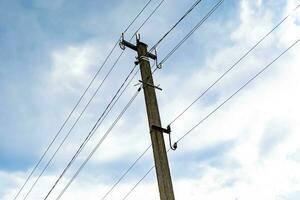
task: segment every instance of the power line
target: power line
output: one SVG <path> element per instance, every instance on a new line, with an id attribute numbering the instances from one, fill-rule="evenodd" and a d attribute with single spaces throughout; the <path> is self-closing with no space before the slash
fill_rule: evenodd
<path id="1" fill-rule="evenodd" d="M 220 0 L 205 16 L 205 17 L 201 19 L 201 20 L 187 35 L 172 49 L 162 60 L 159 65 L 161 65 L 169 59 L 174 53 L 188 38 L 203 24 L 219 7 L 224 1 L 225 0 Z"/>
<path id="2" fill-rule="evenodd" d="M 58 183 L 67 170 L 71 165 L 81 151 L 81 150 L 78 149 L 78 150 L 74 156 L 73 157 L 69 164 L 68 163 L 66 170 L 65 168 L 62 174 L 61 174 L 59 178 L 54 185 L 50 190 L 45 199 L 47 199 L 50 194 L 55 187 Z M 162 4 L 165 0 L 162 0 L 158 5 L 144 21 L 139 27 L 137 31 L 133 35 L 131 38 L 131 40 L 132 40 L 134 36 L 148 21 L 158 9 Z M 113 65 L 113 67 L 115 66 L 123 54 L 124 53 L 124 49 L 120 54 L 117 59 Z M 90 137 L 90 133 L 89 135 L 84 142 L 88 141 L 91 136 Z M 136 74 L 139 71 L 137 71 L 133 77 L 134 78 Z M 82 143 L 83 146 L 86 146 L 84 145 L 86 144 Z M 110 72 L 111 72 L 113 68 L 109 71 Z M 154 73 L 156 70 L 155 68 Z M 131 79 L 130 83 L 132 81 Z M 125 91 L 124 89 L 123 93 Z M 105 118 L 107 116 L 106 114 Z M 97 129 L 99 127 L 98 125 Z M 126 87 L 127 88 L 128 84 Z"/>
<path id="3" fill-rule="evenodd" d="M 123 200 L 127 199 L 127 198 L 134 190 L 147 176 L 154 168 L 156 166 L 153 165 L 145 174 L 134 186 L 135 187 L 131 187 L 133 188 L 121 199 Z"/>
<path id="4" fill-rule="evenodd" d="M 133 163 L 127 170 L 115 183 L 106 193 L 102 198 L 102 200 L 106 198 L 113 190 L 121 181 L 131 170 L 136 164 L 146 153 L 150 148 L 153 145 L 149 145 L 144 151 Z M 154 67 L 156 63 L 154 62 L 152 66 L 151 65 L 151 69 L 153 69 L 151 73 L 152 73 L 152 75 L 157 71 L 158 67 Z M 140 70 L 138 69 L 130 81 L 122 92 L 122 94 L 132 80 Z M 142 84 L 140 84 L 140 87 L 142 87 Z"/>
<path id="5" fill-rule="evenodd" d="M 299 4 L 295 9 L 280 21 L 268 32 L 254 45 L 244 54 L 230 67 L 218 78 L 199 96 L 188 106 L 178 115 L 171 121 L 169 125 L 173 124 L 176 121 L 188 110 L 198 101 L 215 85 L 221 80 L 231 71 L 244 59 L 262 42 L 273 32 L 285 21 L 291 16 L 291 14 L 299 8 Z"/>
<path id="6" fill-rule="evenodd" d="M 80 167 L 76 172 L 68 183 L 63 189 L 59 195 L 56 199 L 57 200 L 61 198 L 64 193 L 70 185 L 78 175 L 90 159 L 92 156 L 97 150 L 106 138 L 110 133 L 117 123 L 121 118 L 126 111 L 130 106 L 135 99 L 139 93 L 141 89 L 141 86 L 132 97 L 130 100 L 123 109 L 109 128 L 102 137 L 101 139 L 88 156 Z M 95 132 L 97 129 L 96 127 Z"/>
<path id="7" fill-rule="evenodd" d="M 298 39 L 290 46 L 285 50 L 278 56 L 267 65 L 254 76 L 250 79 L 242 86 L 235 92 L 218 106 L 207 115 L 200 121 L 195 125 L 181 137 L 177 140 L 177 143 L 181 141 L 195 129 L 200 125 L 203 123 L 218 110 L 223 106 L 236 95 L 243 89 L 248 85 L 260 75 L 264 72 L 275 62 L 288 51 L 296 45 L 300 40 L 300 39 Z M 146 177 L 153 169 L 154 168 L 154 164 L 139 181 L 134 186 L 125 196 L 123 199 L 123 200 L 127 198 L 134 190 Z"/>
<path id="8" fill-rule="evenodd" d="M 127 27 L 124 31 L 124 33 L 128 31 L 128 30 L 139 17 L 141 15 L 151 2 L 153 0 L 149 0 L 141 10 L 132 21 Z"/>
<path id="9" fill-rule="evenodd" d="M 134 37 L 140 30 L 148 21 L 155 13 L 161 6 L 165 1 L 166 0 L 162 0 L 155 8 L 144 21 L 135 32 L 130 39 L 130 42 Z"/>
<path id="10" fill-rule="evenodd" d="M 252 51 L 276 29 L 290 16 L 291 16 L 292 12 L 294 12 L 298 9 L 300 5 L 299 5 L 294 9 L 285 17 L 278 23 L 266 34 L 253 46 L 239 59 L 224 73 L 216 80 L 197 98 L 188 106 L 177 116 L 169 123 L 169 125 L 173 124 L 176 121 L 189 109 L 207 93 L 213 86 L 217 83 L 227 74 L 239 63 Z M 129 172 L 137 163 L 143 156 L 145 153 L 150 147 L 150 146 L 146 148 L 146 149 L 128 169 L 118 180 L 110 189 L 104 196 L 102 199 L 103 200 L 120 182 Z M 155 71 L 157 69 L 156 67 Z"/>
<path id="11" fill-rule="evenodd" d="M 222 4 L 224 0 L 221 0 L 215 5 L 205 17 L 196 25 L 188 35 L 188 36 L 185 37 L 186 39 L 183 39 L 184 41 L 181 41 L 181 44 L 177 47 L 175 51 L 177 50 L 182 43 L 197 29 L 217 8 Z M 175 27 L 171 28 L 171 29 L 170 33 L 180 22 L 181 21 L 201 2 L 201 0 L 196 2 L 193 5 L 185 14 L 181 19 L 180 21 L 175 24 Z M 103 198 L 105 198 L 114 188 L 126 175 L 131 169 L 130 169 L 124 173 L 122 176 L 117 182 L 110 190 Z M 136 162 L 135 161 L 131 167 L 130 165 L 130 168 L 134 168 L 133 167 L 140 158 L 138 158 Z M 164 0 L 158 5 L 157 9 L 158 8 Z M 158 68 L 157 66 L 154 71 L 155 72 Z M 166 61 L 164 61 L 159 64 L 161 64 Z M 156 9 L 154 10 L 155 12 L 156 10 Z M 165 35 L 164 37 L 166 37 Z M 150 15 L 151 17 L 151 14 Z"/>
<path id="12" fill-rule="evenodd" d="M 135 65 L 129 73 L 117 91 L 106 107 L 89 133 L 85 139 L 81 144 L 74 155 L 65 168 L 48 193 L 45 198 L 46 200 L 50 194 L 56 186 L 66 172 L 75 160 L 87 143 L 94 134 L 95 133 L 95 129 L 99 127 L 110 111 L 123 93 L 123 91 L 120 96 L 119 94 L 124 86 L 125 86 L 125 84 L 133 73 L 135 69 L 136 65 Z M 133 79 L 135 77 L 133 76 L 131 80 L 130 80 L 125 88 L 126 89 Z"/>
<path id="13" fill-rule="evenodd" d="M 170 30 L 166 32 L 159 40 L 149 51 L 150 52 L 151 52 L 166 38 L 173 30 L 174 29 L 180 24 L 180 22 L 184 20 L 184 17 L 185 19 L 188 15 L 188 14 L 192 12 L 193 10 L 202 0 L 197 0 L 186 12 L 173 26 L 169 29 Z"/>
<path id="14" fill-rule="evenodd" d="M 16 200 L 23 189 L 36 170 L 39 165 L 46 155 L 57 138 L 60 134 L 62 130 L 65 126 L 68 121 L 73 114 L 76 109 L 91 86 L 94 82 L 96 78 L 97 77 L 104 66 L 109 58 L 112 54 L 116 47 L 117 47 L 118 43 L 116 43 L 105 59 L 103 63 L 92 79 L 88 86 L 78 100 L 74 107 L 69 114 L 66 119 L 63 123 L 59 130 L 54 137 L 46 149 L 29 175 L 26 179 L 24 183 L 19 190 L 13 200 Z"/>
<path id="15" fill-rule="evenodd" d="M 130 166 L 115 183 L 105 194 L 102 198 L 101 200 L 104 200 L 113 190 L 121 181 L 133 168 L 141 158 L 145 155 L 152 145 L 149 145 L 140 155 Z"/>
<path id="16" fill-rule="evenodd" d="M 115 101 L 113 103 L 108 110 L 106 109 L 107 111 L 104 116 L 103 113 L 101 116 L 90 132 L 85 140 L 81 145 L 69 163 L 55 183 L 48 193 L 44 199 L 45 200 L 46 200 L 59 181 L 63 176 L 74 161 L 77 157 L 86 144 L 99 127 L 102 123 L 111 110 L 115 105 L 119 99 L 126 90 L 135 77 L 139 71 L 139 68 L 134 74 Z M 80 168 L 77 175 L 72 178 L 69 183 L 66 187 L 63 192 L 65 191 L 77 176 L 85 165 L 87 163 L 83 163 Z M 122 85 L 119 89 L 117 93 L 113 98 L 113 100 L 124 85 L 127 79 L 128 81 L 129 77 L 129 74 L 126 78 L 126 79 Z M 103 139 L 102 137 L 99 143 L 98 144 L 100 145 L 94 148 L 99 148 L 101 144 L 106 137 L 102 136 L 105 138 Z M 153 70 L 152 74 L 154 74 L 157 68 Z M 135 67 L 134 67 L 130 73 L 131 74 L 132 74 Z M 155 63 L 152 65 L 152 69 L 154 67 Z M 108 104 L 107 109 L 112 102 L 112 100 L 109 105 Z M 94 154 L 92 152 L 92 154 L 90 157 Z M 142 86 L 141 84 L 140 89 Z M 139 88 L 138 91 L 140 90 Z"/>
<path id="17" fill-rule="evenodd" d="M 128 169 L 125 173 L 117 182 L 111 189 L 111 190 L 107 191 L 109 192 L 104 196 L 104 199 L 110 191 L 116 186 L 120 181 L 130 170 L 134 165 L 131 165 L 131 168 L 130 166 L 129 171 Z M 150 147 L 150 145 L 143 153 L 134 163 L 135 165 L 136 163 L 146 152 Z M 151 171 L 152 170 L 148 171 L 148 172 L 145 176 Z M 135 188 L 137 186 L 136 184 Z M 124 198 L 125 199 L 127 196 Z"/>
<path id="18" fill-rule="evenodd" d="M 33 174 L 36 170 L 39 165 L 44 158 L 47 153 L 57 138 L 60 134 L 62 130 L 65 126 L 76 109 L 91 86 L 94 82 L 96 78 L 99 74 L 106 63 L 114 51 L 117 46 L 119 42 L 119 40 L 117 40 L 117 41 L 105 59 L 101 66 L 95 74 L 81 96 L 80 97 L 62 125 L 59 130 L 54 137 L 40 158 L 35 166 L 26 179 L 24 183 L 19 190 L 14 198 L 14 200 L 16 200 L 23 189 Z M 124 31 L 124 33 L 128 31 L 129 29 L 142 13 L 148 6 L 152 0 L 149 0 L 139 13 L 138 13 L 128 26 L 126 28 Z"/>
<path id="19" fill-rule="evenodd" d="M 149 20 L 162 4 L 165 0 L 162 0 L 158 5 L 144 21 L 139 27 L 136 32 L 135 32 L 131 38 L 131 40 L 132 40 L 135 34 L 146 24 Z M 53 189 L 54 189 L 58 182 L 62 177 L 66 171 L 71 165 L 74 160 L 76 159 L 77 155 L 74 155 L 73 159 L 72 160 L 68 165 L 66 170 L 64 170 L 63 175 L 62 173 L 60 178 L 59 176 L 59 180 L 58 180 L 50 191 L 45 198 L 46 200 L 47 198 Z M 124 50 L 122 50 L 122 51 L 113 65 L 113 67 L 116 65 L 123 54 L 124 52 Z M 111 72 L 113 68 L 109 71 L 109 73 Z M 127 28 L 126 31 L 128 30 Z M 149 1 L 148 3 L 150 3 Z"/>
<path id="20" fill-rule="evenodd" d="M 176 141 L 179 142 L 182 140 L 189 134 L 197 127 L 205 121 L 213 114 L 218 110 L 231 99 L 236 95 L 243 89 L 248 85 L 260 75 L 264 72 L 281 57 L 292 48 L 300 41 L 300 39 L 298 39 L 291 45 L 279 55 L 267 65 L 262 69 L 254 76 L 250 79 L 235 92 L 223 102 L 199 122 L 188 131 L 181 137 Z"/>
<path id="21" fill-rule="evenodd" d="M 29 195 L 34 188 L 37 183 L 51 163 L 63 145 L 66 141 L 73 130 L 85 112 L 88 107 L 91 103 L 94 98 L 98 93 L 100 89 L 104 83 L 107 79 L 110 74 L 116 66 L 117 63 L 121 57 L 124 51 L 122 51 L 122 52 L 109 70 L 108 72 L 95 91 L 92 96 L 79 115 L 76 119 L 75 121 L 59 145 L 56 149 L 54 153 L 48 161 L 46 165 L 45 165 L 43 169 L 38 176 L 23 199 L 24 200 L 26 200 Z"/>

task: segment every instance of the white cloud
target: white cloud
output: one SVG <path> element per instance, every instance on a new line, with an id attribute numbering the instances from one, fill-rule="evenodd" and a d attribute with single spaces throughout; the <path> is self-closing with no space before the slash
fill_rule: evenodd
<path id="1" fill-rule="evenodd" d="M 192 133 L 179 146 L 178 150 L 170 156 L 171 160 L 179 154 L 188 156 L 219 142 L 231 140 L 235 141 L 232 147 L 225 155 L 225 161 L 231 160 L 239 165 L 227 168 L 208 165 L 204 163 L 196 163 L 196 168 L 206 170 L 199 178 L 187 179 L 176 179 L 174 185 L 177 199 L 212 199 L 238 200 L 262 199 L 266 200 L 299 198 L 300 175 L 299 170 L 299 127 L 300 121 L 298 116 L 300 109 L 299 74 L 300 76 L 298 53 L 300 49 L 298 45 L 276 63 L 265 73 Z M 172 98 L 166 96 L 161 99 L 161 110 L 164 116 L 163 121 L 169 122 L 183 107 L 193 100 L 199 93 L 225 70 L 224 68 L 230 64 L 252 45 L 274 25 L 273 17 L 276 13 L 269 9 L 262 8 L 263 1 L 242 0 L 239 14 L 240 24 L 228 35 L 234 44 L 216 52 L 212 57 L 207 59 L 206 65 L 201 70 L 196 69 L 187 79 L 182 80 L 180 75 L 172 74 L 163 74 L 164 78 L 159 79 L 164 87 L 174 91 Z M 292 43 L 299 35 L 298 15 L 290 19 L 264 43 L 259 47 L 259 51 L 240 64 L 242 66 L 210 92 L 215 94 L 206 99 L 206 103 L 198 103 L 172 126 L 175 139 L 177 138 L 228 96 L 248 78 L 247 74 L 256 72 L 278 55 L 278 51 L 269 51 L 273 48 L 282 50 Z M 53 54 L 53 82 L 69 90 L 74 90 L 74 82 L 83 83 L 90 75 L 90 67 L 95 61 L 97 48 L 90 45 L 84 45 L 77 47 L 70 47 Z M 141 151 L 149 139 L 144 130 L 147 126 L 143 117 L 134 122 L 134 128 L 128 128 L 130 120 L 124 120 L 116 130 L 116 135 L 112 135 L 92 162 L 96 163 L 116 161 L 121 158 Z M 80 180 L 74 182 L 66 194 L 64 199 L 83 199 L 88 195 L 90 199 L 98 197 L 108 189 L 108 184 L 100 184 L 91 183 L 81 176 Z M 140 185 L 130 199 L 149 199 L 158 198 L 156 182 L 151 181 Z M 111 197 L 116 200 L 121 194 L 125 194 L 134 183 L 124 182 Z M 270 148 L 267 155 L 262 155 L 262 150 L 265 146 L 263 142 L 273 134 L 279 134 L 274 144 L 270 143 Z M 41 189 L 50 180 L 54 180 L 54 177 L 47 176 L 41 185 Z M 296 1 L 288 1 L 286 11 L 294 7 Z M 15 182 L 20 182 L 15 174 L 8 174 L 3 177 L 11 176 Z M 8 199 L 13 190 L 8 190 L 3 199 Z M 107 121 L 102 129 L 109 126 Z M 93 139 L 92 144 L 96 143 L 98 139 Z"/>
<path id="2" fill-rule="evenodd" d="M 53 68 L 51 77 L 51 81 L 53 82 L 55 88 L 59 88 L 62 90 L 76 90 L 78 87 L 78 83 L 79 85 L 83 84 L 89 80 L 91 67 L 96 63 L 101 55 L 96 47 L 89 44 L 86 44 L 78 46 L 70 46 L 58 51 L 53 52 L 52 56 L 53 60 Z"/>

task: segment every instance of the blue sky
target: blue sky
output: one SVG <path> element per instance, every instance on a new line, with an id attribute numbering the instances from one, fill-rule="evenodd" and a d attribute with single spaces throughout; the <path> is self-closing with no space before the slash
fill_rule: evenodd
<path id="1" fill-rule="evenodd" d="M 114 1 L 18 0 L 0 0 L 0 138 L 0 199 L 12 199 L 51 140 L 122 32 L 147 1 Z M 300 94 L 298 90 L 299 80 L 299 44 L 277 62 L 265 73 L 179 144 L 178 150 L 169 154 L 170 165 L 177 199 L 254 199 L 299 199 L 300 191 L 300 159 L 298 118 Z M 272 0 L 268 1 L 254 0 L 225 0 L 222 6 L 176 52 L 155 75 L 155 82 L 163 88 L 163 92 L 157 91 L 162 123 L 166 125 L 229 67 L 300 2 L 295 0 Z M 114 130 L 61 199 L 81 199 L 87 195 L 92 199 L 98 199 L 129 166 L 150 142 L 145 112 L 144 99 L 141 93 Z M 174 141 L 182 135 L 291 44 L 300 36 L 299 11 L 295 13 L 229 74 L 172 126 Z M 126 48 L 124 55 L 93 101 L 56 157 L 28 199 L 41 199 L 73 154 L 133 65 L 136 53 Z M 142 40 L 152 46 L 178 19 L 194 1 L 167 0 L 140 31 Z M 205 14 L 217 1 L 204 1 L 158 46 L 158 58 L 162 59 L 175 45 Z M 136 90 L 137 79 L 130 86 L 87 147 L 63 180 L 65 184 Z M 148 152 L 145 157 L 111 195 L 109 199 L 120 199 L 153 164 L 152 152 Z M 129 199 L 140 199 L 147 190 L 149 199 L 159 198 L 155 176 L 153 172 L 136 190 Z M 96 87 L 101 81 L 121 50 L 117 48 L 93 86 L 58 139 L 62 139 Z M 125 35 L 127 40 L 160 1 L 154 0 Z M 51 197 L 55 198 L 63 183 Z M 21 199 L 29 188 L 24 188 Z M 45 156 L 48 160 L 53 149 Z"/>

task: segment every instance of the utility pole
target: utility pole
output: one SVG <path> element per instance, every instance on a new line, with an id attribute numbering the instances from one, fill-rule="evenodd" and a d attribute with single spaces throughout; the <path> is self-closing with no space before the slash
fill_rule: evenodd
<path id="1" fill-rule="evenodd" d="M 140 68 L 141 76 L 142 80 L 140 81 L 143 85 L 146 107 L 151 138 L 153 152 L 156 172 L 158 184 L 160 195 L 160 200 L 175 200 L 174 196 L 172 183 L 168 160 L 165 145 L 163 134 L 164 132 L 170 134 L 170 128 L 166 129 L 161 128 L 161 123 L 158 105 L 155 91 L 158 87 L 154 85 L 151 69 L 149 59 L 150 58 L 155 60 L 157 56 L 147 51 L 147 45 L 141 42 L 138 37 L 136 46 L 128 42 L 123 39 L 121 43 L 123 48 L 127 47 L 136 51 L 138 55 L 138 61 Z"/>

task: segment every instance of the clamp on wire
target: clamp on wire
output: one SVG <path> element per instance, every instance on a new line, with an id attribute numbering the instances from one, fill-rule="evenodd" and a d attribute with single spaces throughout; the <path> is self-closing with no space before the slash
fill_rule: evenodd
<path id="1" fill-rule="evenodd" d="M 123 42 L 124 40 L 124 33 L 122 33 L 119 43 L 120 48 L 123 50 L 125 50 L 126 47 Z"/>
<path id="2" fill-rule="evenodd" d="M 139 41 L 140 41 L 140 37 L 141 39 L 140 34 L 141 33 L 136 32 L 135 34 L 136 36 L 136 40 Z"/>
<path id="3" fill-rule="evenodd" d="M 158 55 L 157 51 L 157 47 L 155 47 L 154 50 L 154 54 L 156 57 L 155 62 L 156 66 L 158 69 L 162 69 L 162 64 L 160 63 L 158 63 L 158 59 L 157 55 Z"/>
<path id="4" fill-rule="evenodd" d="M 152 124 L 151 129 L 159 131 L 163 133 L 165 133 L 169 135 L 169 141 L 170 149 L 174 151 L 177 149 L 177 142 L 175 142 L 172 146 L 171 135 L 171 128 L 169 124 L 167 127 L 167 129 L 165 129 L 161 127 L 154 125 L 153 126 Z"/>

